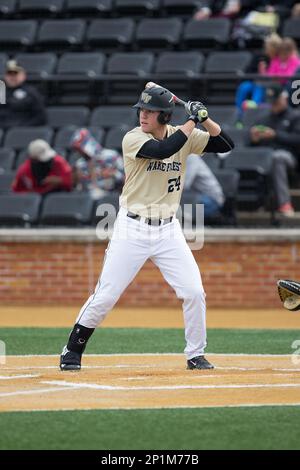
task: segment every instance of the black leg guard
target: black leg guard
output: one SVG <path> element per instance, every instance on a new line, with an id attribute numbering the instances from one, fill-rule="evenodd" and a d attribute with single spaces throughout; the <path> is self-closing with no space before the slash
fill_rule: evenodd
<path id="1" fill-rule="evenodd" d="M 67 348 L 70 352 L 71 351 L 81 354 L 83 353 L 86 347 L 88 341 L 90 337 L 94 331 L 94 328 L 88 328 L 83 326 L 79 324 L 75 324 L 68 341 Z"/>

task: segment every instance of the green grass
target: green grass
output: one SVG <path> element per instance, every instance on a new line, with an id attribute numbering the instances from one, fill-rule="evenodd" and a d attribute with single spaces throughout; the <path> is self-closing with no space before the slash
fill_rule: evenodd
<path id="1" fill-rule="evenodd" d="M 226 408 L 165 410 L 82 411 L 17 413 L 1 413 L 1 426 L 0 449 L 31 449 L 64 449 L 154 450 L 171 449 L 181 450 L 224 449 L 300 449 L 299 429 L 300 417 L 300 407 L 266 407 L 262 408 Z"/>
<path id="2" fill-rule="evenodd" d="M 183 329 L 132 329 L 122 328 L 118 329 L 106 328 L 95 330 L 86 351 L 88 353 L 106 354 L 115 353 L 154 353 L 159 352 L 182 353 L 185 345 Z M 293 352 L 291 345 L 294 340 L 300 340 L 300 330 L 267 330 L 209 329 L 208 334 L 208 345 L 206 352 L 226 353 L 289 354 Z M 21 354 L 58 354 L 67 340 L 70 330 L 65 328 L 2 328 L 0 332 L 0 339 L 6 343 L 6 351 L 8 355 Z"/>

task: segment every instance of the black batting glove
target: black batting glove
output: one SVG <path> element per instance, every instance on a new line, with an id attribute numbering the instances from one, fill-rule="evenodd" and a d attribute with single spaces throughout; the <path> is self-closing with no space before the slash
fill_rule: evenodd
<path id="1" fill-rule="evenodd" d="M 190 101 L 185 105 L 186 112 L 190 115 L 190 119 L 192 119 L 196 122 L 195 118 L 199 120 L 197 122 L 203 123 L 208 117 L 208 112 L 206 107 L 199 101 Z"/>

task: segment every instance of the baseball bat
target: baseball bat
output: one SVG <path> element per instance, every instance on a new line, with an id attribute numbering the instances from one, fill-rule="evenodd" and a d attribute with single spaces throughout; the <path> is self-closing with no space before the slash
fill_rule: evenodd
<path id="1" fill-rule="evenodd" d="M 167 90 L 171 93 L 172 97 L 173 100 L 175 104 L 179 104 L 185 107 L 189 104 L 188 103 L 177 96 L 169 90 Z M 162 87 L 154 82 L 147 82 L 145 88 Z M 201 110 L 200 113 L 201 118 L 206 118 L 208 114 L 207 110 Z"/>

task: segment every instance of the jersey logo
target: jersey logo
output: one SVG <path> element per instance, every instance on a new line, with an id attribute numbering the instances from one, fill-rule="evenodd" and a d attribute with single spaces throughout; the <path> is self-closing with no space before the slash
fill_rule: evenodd
<path id="1" fill-rule="evenodd" d="M 152 98 L 152 96 L 145 92 L 143 92 L 141 96 L 141 99 L 144 103 L 148 103 Z"/>

